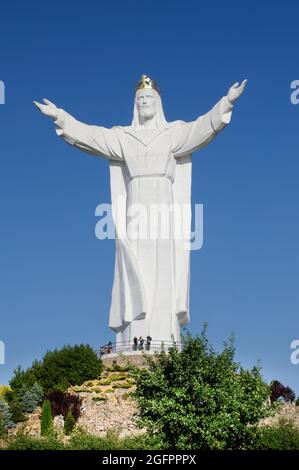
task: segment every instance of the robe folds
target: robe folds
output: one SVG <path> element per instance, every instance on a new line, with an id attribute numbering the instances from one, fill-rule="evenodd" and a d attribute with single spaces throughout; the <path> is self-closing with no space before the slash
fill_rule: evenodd
<path id="1" fill-rule="evenodd" d="M 116 343 L 132 341 L 135 336 L 144 338 L 149 335 L 155 341 L 180 341 L 180 327 L 189 322 L 190 251 L 186 247 L 186 238 L 174 236 L 175 220 L 175 210 L 163 211 L 163 217 L 167 217 L 168 237 L 162 236 L 159 231 L 162 223 L 161 218 L 150 218 L 151 206 L 168 208 L 189 205 L 190 210 L 186 212 L 183 221 L 185 234 L 191 232 L 191 154 L 208 144 L 231 120 L 232 106 L 224 96 L 210 111 L 191 122 L 178 121 L 170 122 L 162 129 L 153 129 L 140 131 L 132 126 L 116 126 L 109 129 L 80 122 L 60 108 L 55 123 L 57 134 L 70 144 L 90 154 L 101 156 L 109 160 L 110 166 L 110 175 L 111 197 L 116 234 L 115 268 L 109 319 L 109 326 L 116 334 Z M 148 216 L 146 230 L 147 236 L 123 231 L 123 217 L 118 217 L 125 212 L 125 224 L 128 229 L 134 217 L 129 208 L 137 207 L 142 206 Z M 145 222 L 140 217 L 139 227 Z M 154 237 L 149 235 L 153 233 L 159 234 Z"/>

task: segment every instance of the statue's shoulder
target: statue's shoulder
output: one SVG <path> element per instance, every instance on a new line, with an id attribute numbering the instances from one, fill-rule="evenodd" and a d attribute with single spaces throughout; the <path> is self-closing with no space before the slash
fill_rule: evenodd
<path id="1" fill-rule="evenodd" d="M 179 127 L 184 125 L 188 122 L 181 120 L 178 120 L 170 122 L 167 124 L 171 127 Z"/>
<path id="2" fill-rule="evenodd" d="M 116 132 L 126 132 L 126 131 L 131 129 L 133 127 L 129 125 L 128 126 L 124 126 L 116 125 L 117 126 L 113 126 L 112 129 Z"/>

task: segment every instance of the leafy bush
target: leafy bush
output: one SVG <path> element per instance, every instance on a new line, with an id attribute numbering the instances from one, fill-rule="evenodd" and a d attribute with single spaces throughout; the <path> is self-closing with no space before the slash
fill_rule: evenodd
<path id="1" fill-rule="evenodd" d="M 277 424 L 272 426 L 262 427 L 259 431 L 259 436 L 258 441 L 256 447 L 257 449 L 272 450 L 299 450 L 299 431 L 292 422 L 282 419 Z"/>
<path id="2" fill-rule="evenodd" d="M 64 450 L 65 448 L 64 444 L 57 438 L 53 436 L 48 437 L 36 438 L 29 436 L 21 434 L 17 434 L 17 436 L 10 440 L 9 444 L 7 448 L 9 450 Z"/>
<path id="3" fill-rule="evenodd" d="M 289 386 L 285 387 L 283 384 L 276 380 L 273 380 L 270 386 L 271 390 L 270 400 L 272 404 L 280 398 L 284 398 L 282 399 L 286 402 L 290 402 L 292 403 L 295 399 L 296 397 L 294 392 Z"/>
<path id="4" fill-rule="evenodd" d="M 92 435 L 87 432 L 83 428 L 78 428 L 72 433 L 70 441 L 68 445 L 68 449 L 75 450 L 135 450 L 139 449 L 142 450 L 161 449 L 158 444 L 156 439 L 146 434 L 142 434 L 131 437 L 120 438 L 117 430 L 112 429 L 108 430 L 106 437 L 100 437 Z"/>
<path id="5" fill-rule="evenodd" d="M 102 363 L 93 350 L 89 345 L 80 344 L 72 347 L 67 345 L 61 349 L 47 352 L 41 361 L 34 361 L 31 367 L 24 371 L 19 367 L 15 370 L 12 378 L 10 382 L 10 386 L 15 392 L 21 389 L 24 385 L 30 388 L 37 382 L 41 385 L 45 393 L 58 389 L 64 391 L 71 385 L 80 385 L 87 380 L 91 380 L 97 378 L 102 370 Z"/>
<path id="6" fill-rule="evenodd" d="M 115 430 L 108 430 L 106 437 L 100 437 L 89 434 L 89 433 L 81 428 L 75 429 L 71 435 L 69 443 L 65 444 L 56 437 L 52 436 L 48 437 L 36 438 L 24 435 L 20 433 L 10 439 L 8 447 L 9 450 L 138 450 L 136 449 L 145 450 L 160 449 L 157 439 L 150 436 L 144 433 L 136 436 L 121 438 Z"/>
<path id="7" fill-rule="evenodd" d="M 81 414 L 82 398 L 77 395 L 72 394 L 60 391 L 52 391 L 47 397 L 50 402 L 53 416 L 63 415 L 65 420 L 69 411 L 71 411 L 76 422 Z"/>
<path id="8" fill-rule="evenodd" d="M 45 400 L 43 404 L 41 418 L 41 436 L 51 436 L 53 433 L 53 419 L 52 415 L 51 406 L 49 400 Z"/>
<path id="9" fill-rule="evenodd" d="M 299 406 L 299 395 L 296 399 L 295 404 L 297 406 Z"/>
<path id="10" fill-rule="evenodd" d="M 69 410 L 66 417 L 64 424 L 64 431 L 66 435 L 70 435 L 73 430 L 75 426 L 76 422 L 72 414 L 72 412 L 73 411 Z"/>
<path id="11" fill-rule="evenodd" d="M 216 353 L 206 338 L 206 326 L 200 336 L 193 337 L 189 332 L 182 340 L 182 348 L 180 352 L 175 343 L 168 353 L 163 351 L 155 354 L 155 358 L 144 356 L 149 368 L 141 370 L 136 368 L 133 374 L 136 381 L 136 390 L 133 394 L 139 406 L 140 416 L 138 421 L 141 426 L 146 426 L 152 436 L 160 435 L 160 444 L 163 449 L 203 450 L 210 449 L 241 449 L 254 447 L 258 421 L 269 413 L 269 407 L 266 402 L 269 395 L 269 387 L 264 383 L 260 374 L 260 368 L 256 366 L 247 371 L 234 361 L 234 353 L 233 338 L 228 344 L 224 342 L 224 350 L 220 353 Z"/>

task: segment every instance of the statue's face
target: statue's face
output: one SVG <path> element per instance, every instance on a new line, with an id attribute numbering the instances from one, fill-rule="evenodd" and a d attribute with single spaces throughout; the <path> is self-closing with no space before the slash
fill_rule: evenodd
<path id="1" fill-rule="evenodd" d="M 156 112 L 156 98 L 152 89 L 141 89 L 136 91 L 136 103 L 138 112 L 140 117 L 145 120 L 150 119 L 151 119 L 155 116 Z"/>

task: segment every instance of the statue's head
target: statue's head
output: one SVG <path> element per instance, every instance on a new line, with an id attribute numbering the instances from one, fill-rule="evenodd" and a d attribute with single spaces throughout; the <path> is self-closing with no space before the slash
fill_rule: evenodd
<path id="1" fill-rule="evenodd" d="M 162 103 L 160 95 L 160 91 L 155 81 L 154 81 L 147 76 L 146 75 L 142 75 L 135 92 L 134 111 L 132 126 L 137 127 L 143 124 L 145 120 L 150 120 L 155 118 L 156 124 L 158 128 L 167 126 L 162 106 Z"/>
<path id="2" fill-rule="evenodd" d="M 137 89 L 135 96 L 136 104 L 139 116 L 141 121 L 151 119 L 156 115 L 156 98 L 153 89 L 147 88 Z"/>

